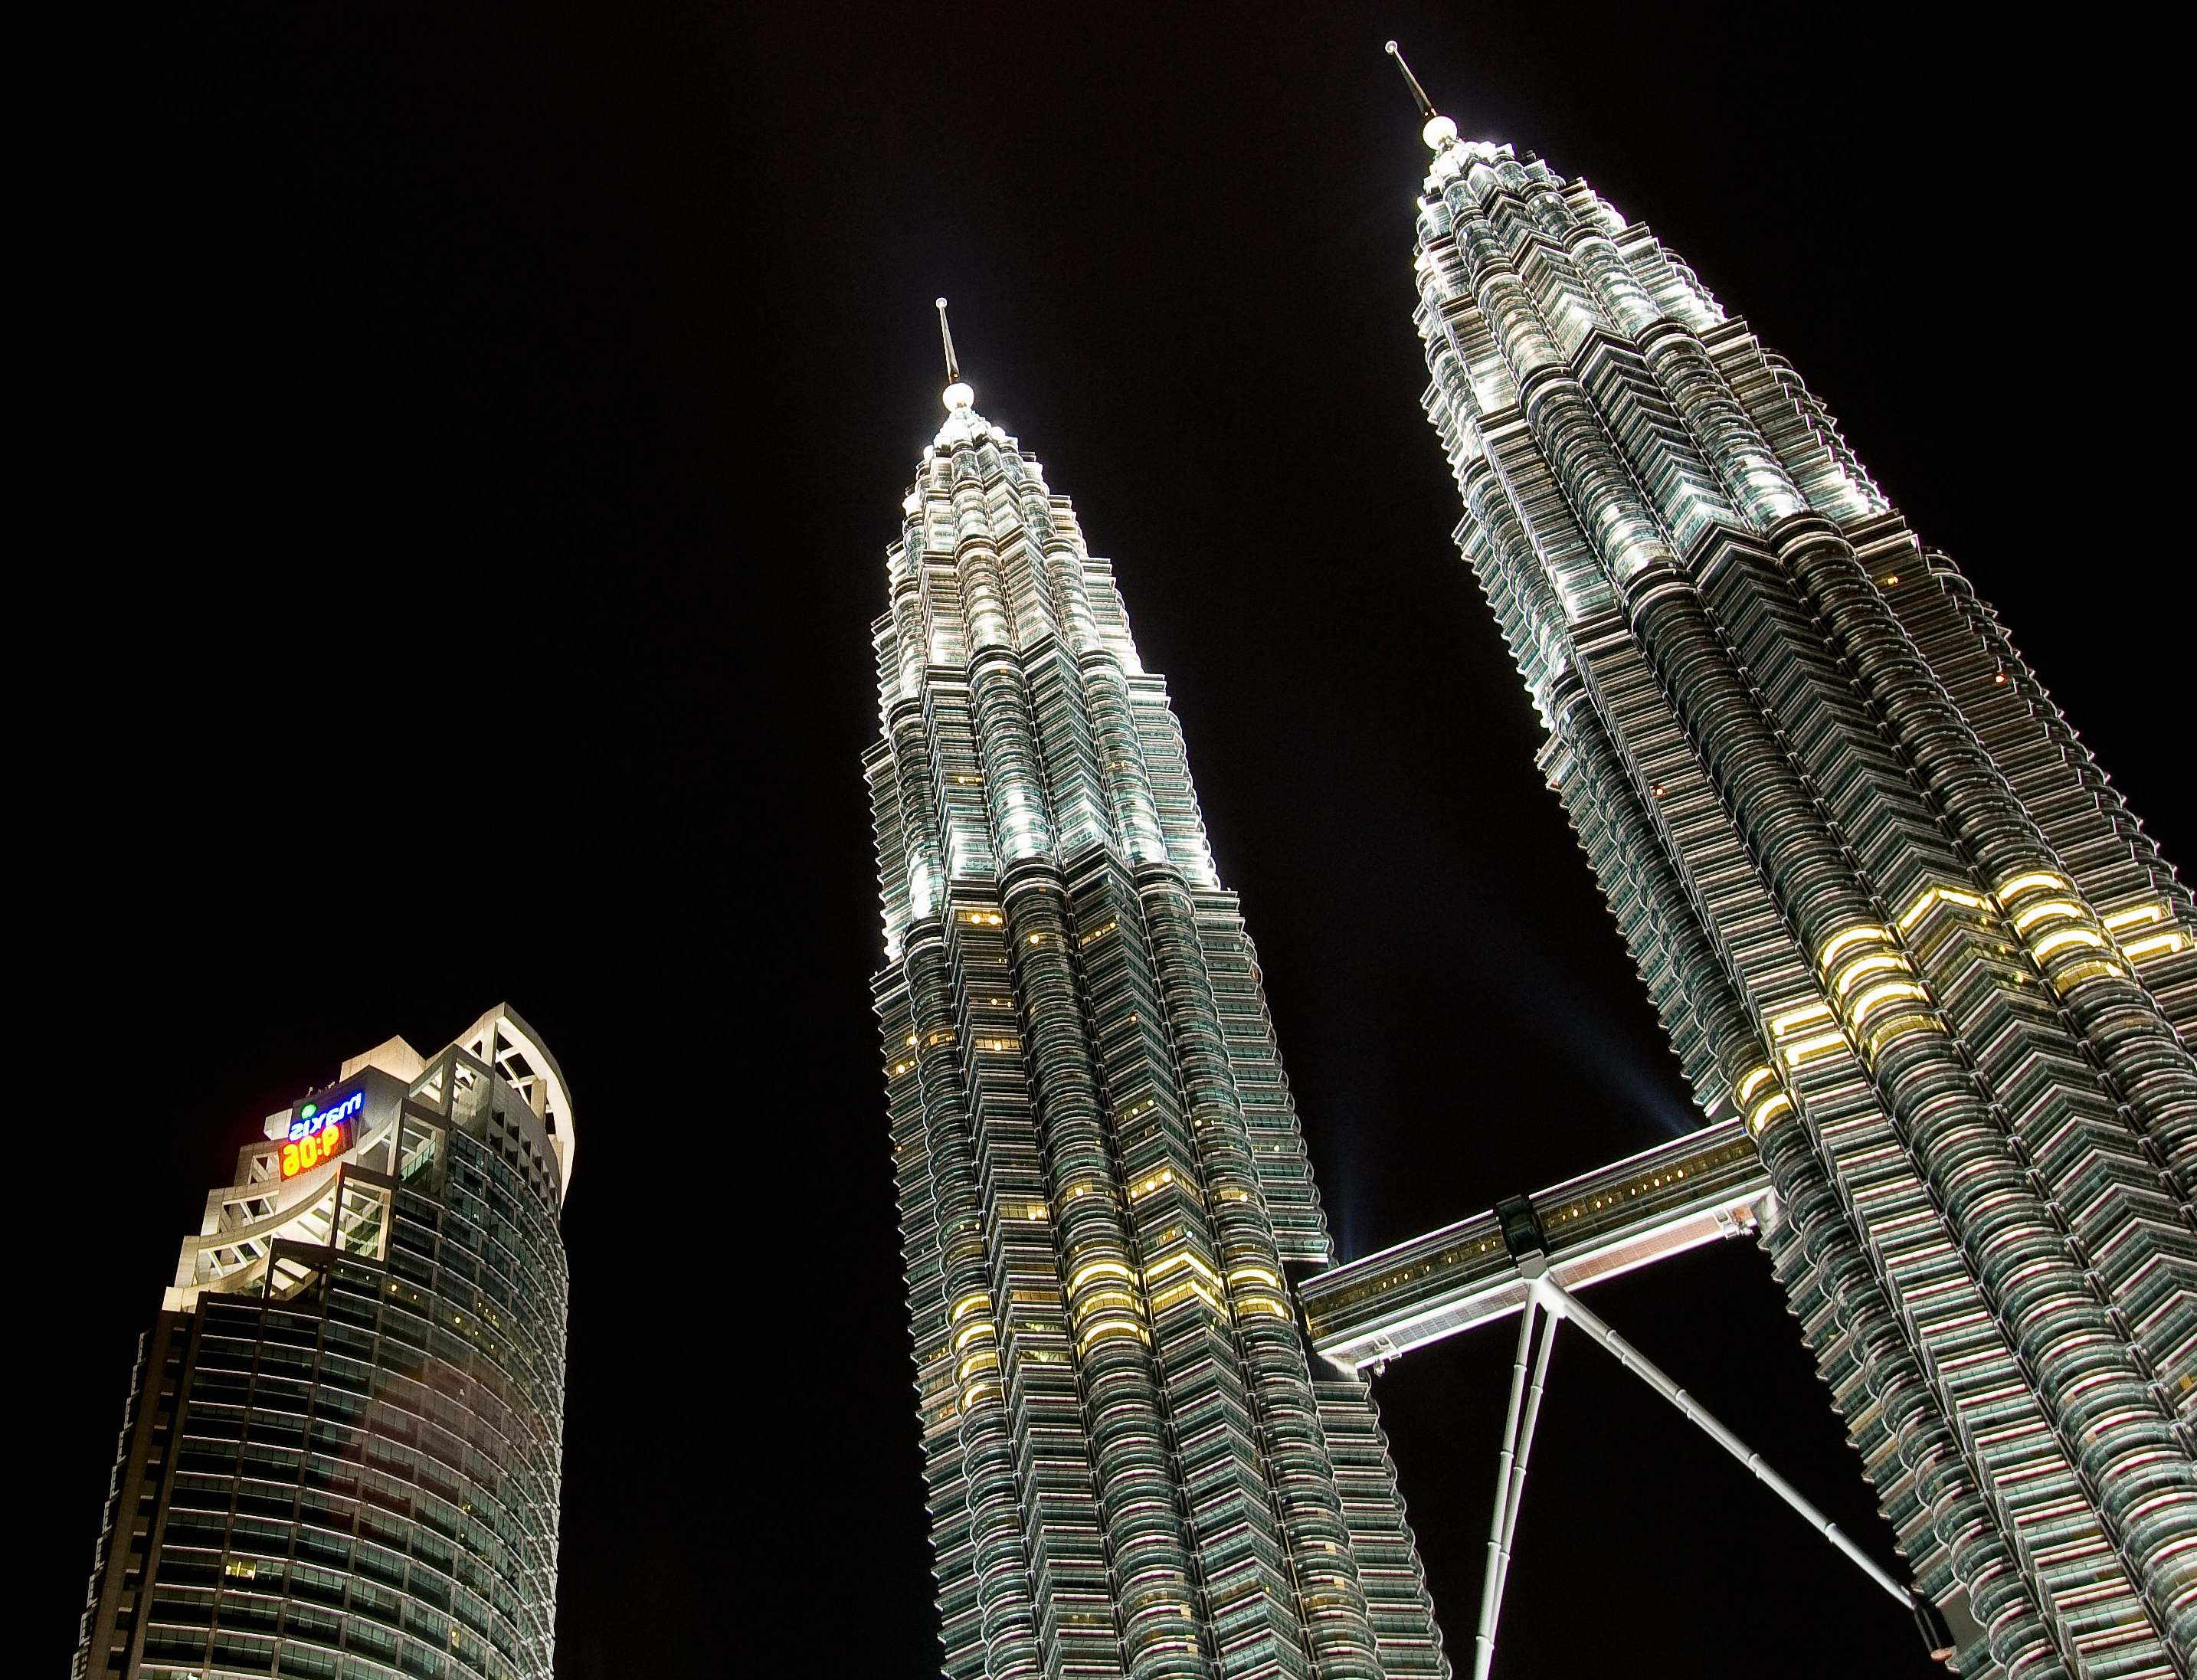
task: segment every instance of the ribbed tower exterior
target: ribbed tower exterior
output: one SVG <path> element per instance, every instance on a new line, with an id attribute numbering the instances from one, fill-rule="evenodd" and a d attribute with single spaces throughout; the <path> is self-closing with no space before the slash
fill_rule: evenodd
<path id="1" fill-rule="evenodd" d="M 1312 1364 L 1290 1301 L 1290 1269 L 1327 1265 L 1331 1248 L 1237 900 L 1219 881 L 1163 682 L 1141 667 L 1109 564 L 1089 554 L 1072 509 L 1014 440 L 979 416 L 957 374 L 889 555 L 890 611 L 875 623 L 882 738 L 867 756 L 882 883 L 885 962 L 873 985 L 882 1032 L 947 1677 L 1320 1677 L 1447 1676 L 1415 1548 L 1365 1385 Z"/>
<path id="2" fill-rule="evenodd" d="M 2189 1196 L 2197 1173 L 2197 924 L 2189 899 L 1963 576 L 1908 530 L 1792 371 L 1719 307 L 1682 262 L 1586 187 L 1433 117 L 1417 224 L 1417 320 L 1432 379 L 1424 399 L 1464 502 L 1457 540 L 1493 609 L 1549 734 L 1540 762 L 1570 814 L 1706 1115 L 1744 1115 L 1769 1166 L 1782 1211 L 1765 1237 L 1779 1276 L 1921 1586 L 1965 1633 L 1962 1674 L 2186 1677 L 2197 1625 L 2197 1246 Z"/>

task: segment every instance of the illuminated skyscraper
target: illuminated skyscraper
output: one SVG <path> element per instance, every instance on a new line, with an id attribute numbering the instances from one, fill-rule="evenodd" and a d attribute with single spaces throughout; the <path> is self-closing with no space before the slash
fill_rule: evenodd
<path id="1" fill-rule="evenodd" d="M 559 1069 L 524 1021 L 500 1006 L 429 1060 L 397 1038 L 345 1063 L 337 1080 L 266 1121 L 265 1140 L 241 1150 L 235 1184 L 211 1193 L 201 1233 L 184 1240 L 176 1279 L 140 1352 L 74 1667 L 75 1680 L 116 1675 L 176 1680 L 247 1673 L 368 1680 L 548 1680 L 552 1671 L 566 1295 L 559 1214 L 576 1146 L 571 1109 Z"/>
<path id="2" fill-rule="evenodd" d="M 1777 1190 L 1767 1246 L 1919 1584 L 1965 1635 L 1962 1673 L 2186 1676 L 2197 1631 L 2197 1254 L 2190 1193 L 2197 1172 L 2197 924 L 2191 901 L 1962 575 L 1907 530 L 1794 373 L 1719 306 L 1681 261 L 1586 187 L 1503 146 L 1467 142 L 1421 97 L 1432 159 L 1417 211 L 1417 318 L 1433 380 L 1424 400 L 1463 495 L 1458 543 L 1493 608 L 1549 735 L 1540 762 L 1571 816 L 1707 1116 L 1744 1118 Z M 2130 647 L 2166 648 L 2159 630 L 2130 625 Z"/>
<path id="3" fill-rule="evenodd" d="M 882 880 L 885 965 L 877 978 L 947 1676 L 1320 1677 L 1325 1680 L 1447 1675 L 1415 1550 L 1365 1383 L 1312 1364 L 1291 1305 L 1289 1270 L 1325 1266 L 1331 1250 L 1236 898 L 1218 880 L 1163 682 L 1141 667 L 1109 565 L 1089 553 L 1072 510 L 1013 439 L 976 413 L 948 345 L 947 421 L 923 456 L 888 563 L 891 608 L 875 625 L 883 738 L 867 756 Z"/>

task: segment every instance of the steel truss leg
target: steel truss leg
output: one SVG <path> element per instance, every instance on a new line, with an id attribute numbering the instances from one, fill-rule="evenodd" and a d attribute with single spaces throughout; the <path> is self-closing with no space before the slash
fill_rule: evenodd
<path id="1" fill-rule="evenodd" d="M 1537 1297 L 1530 1295 L 1522 1308 L 1520 1330 L 1501 1447 L 1475 1657 L 1475 1680 L 1489 1680 L 1497 1626 L 1522 1495 L 1527 1461 L 1545 1381 L 1550 1353 L 1558 1320 L 1552 1313 L 1545 1318 Z M 1536 1328 L 1545 1324 L 1537 1352 L 1533 1346 Z M 1527 1381 L 1529 1353 L 1533 1355 L 1530 1391 Z"/>
<path id="2" fill-rule="evenodd" d="M 1834 1523 L 1682 1388 L 1585 1306 L 1544 1272 L 1529 1277 L 1529 1293 L 1523 1306 L 1501 1447 L 1475 1655 L 1474 1680 L 1490 1680 L 1496 1631 L 1513 1548 L 1527 1471 L 1556 1328 L 1563 1320 L 1572 1322 L 1737 1460 L 1904 1607 L 1915 1613 L 1918 1601 Z"/>
<path id="3" fill-rule="evenodd" d="M 1525 1481 L 1555 1336 L 1562 1319 L 1551 1313 L 1541 1335 L 1526 1400 L 1516 1454 L 1510 1470 L 1499 1567 L 1495 1595 L 1498 1616 L 1511 1559 Z M 1492 1647 L 1494 1624 L 1488 1628 Z"/>
<path id="4" fill-rule="evenodd" d="M 1545 1273 L 1533 1281 L 1533 1298 L 1551 1318 L 1568 1319 L 1674 1406 L 1798 1513 L 1904 1608 L 1913 1612 L 1916 1603 L 1910 1592 L 1864 1552 L 1854 1542 L 1718 1420 L 1703 1410 L 1689 1394 L 1576 1298 Z"/>

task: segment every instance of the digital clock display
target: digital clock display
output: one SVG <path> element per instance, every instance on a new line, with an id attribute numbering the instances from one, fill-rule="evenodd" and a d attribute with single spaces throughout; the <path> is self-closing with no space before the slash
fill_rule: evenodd
<path id="1" fill-rule="evenodd" d="M 310 1102 L 299 1108 L 281 1153 L 281 1175 L 285 1180 L 320 1165 L 347 1148 L 353 1140 L 354 1127 L 363 1109 L 364 1093 L 362 1090 L 351 1092 L 330 1107 L 325 1109 Z"/>

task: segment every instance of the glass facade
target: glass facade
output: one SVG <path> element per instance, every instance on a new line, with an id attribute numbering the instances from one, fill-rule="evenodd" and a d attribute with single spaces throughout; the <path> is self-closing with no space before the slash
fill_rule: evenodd
<path id="1" fill-rule="evenodd" d="M 900 1204 L 946 1676 L 1429 1677 L 1449 1674 L 1374 1408 L 1363 1381 L 1312 1362 L 1291 1303 L 1290 1271 L 1328 1265 L 1331 1249 L 1238 902 L 1217 877 L 1165 685 L 1140 664 L 1114 578 L 1034 459 L 978 414 L 957 377 L 888 558 L 890 611 L 875 623 L 882 738 L 867 756 L 882 886 L 885 964 L 875 982 Z"/>
<path id="2" fill-rule="evenodd" d="M 1423 398 L 1464 505 L 1458 536 L 1548 731 L 1541 763 L 1571 817 L 1707 1116 L 1744 1120 L 1778 1194 L 1765 1238 L 1808 1341 L 1922 1588 L 1964 1632 L 1963 1674 L 2185 1676 L 2197 1630 L 2197 1243 L 2190 1196 L 2197 1169 L 2197 922 L 2190 900 L 1958 569 L 1907 529 L 1793 371 L 1717 304 L 1681 260 L 1585 186 L 1429 114 L 1430 168 L 1417 206 L 1417 317 L 1432 379 Z"/>
<path id="3" fill-rule="evenodd" d="M 201 1234 L 187 1241 L 165 1311 L 142 1346 L 73 1674 L 190 1680 L 275 1676 L 345 1680 L 548 1680 L 552 1668 L 566 1292 L 559 1213 L 574 1138 L 560 1073 L 516 1015 L 497 1009 L 429 1063 L 397 1040 L 346 1065 L 342 1079 L 268 1121 L 268 1141 L 242 1150 L 235 1184 L 212 1192 Z M 302 1138 L 328 1138 L 326 1155 L 300 1162 Z"/>

